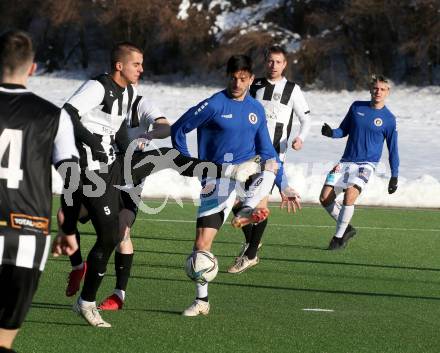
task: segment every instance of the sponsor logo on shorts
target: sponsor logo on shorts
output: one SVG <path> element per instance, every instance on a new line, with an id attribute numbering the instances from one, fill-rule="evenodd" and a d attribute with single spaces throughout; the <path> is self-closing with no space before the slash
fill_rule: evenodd
<path id="1" fill-rule="evenodd" d="M 261 183 L 263 180 L 263 178 L 261 177 L 255 182 L 254 183 L 254 187 L 258 187 Z"/>
<path id="2" fill-rule="evenodd" d="M 250 113 L 248 117 L 249 120 L 251 124 L 256 124 L 258 120 L 257 115 L 254 113 Z"/>
<path id="3" fill-rule="evenodd" d="M 224 114 L 220 116 L 223 118 L 228 119 L 232 119 L 233 118 L 233 114 Z"/>
<path id="4" fill-rule="evenodd" d="M 23 229 L 30 230 L 42 233 L 48 236 L 49 232 L 49 219 L 43 217 L 39 217 L 31 216 L 23 214 L 17 214 L 11 213 L 10 215 L 11 227 L 17 229 Z"/>
<path id="5" fill-rule="evenodd" d="M 361 167 L 358 170 L 358 177 L 366 183 L 368 183 L 369 178 L 371 175 L 371 170 L 367 168 Z"/>
<path id="6" fill-rule="evenodd" d="M 379 127 L 383 125 L 383 122 L 381 118 L 375 118 L 374 121 L 375 126 Z"/>

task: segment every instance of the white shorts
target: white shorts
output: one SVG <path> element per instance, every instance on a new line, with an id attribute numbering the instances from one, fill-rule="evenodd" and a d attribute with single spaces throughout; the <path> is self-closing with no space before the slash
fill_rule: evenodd
<path id="1" fill-rule="evenodd" d="M 197 218 L 204 217 L 224 211 L 224 221 L 226 220 L 234 204 L 236 197 L 236 182 L 227 178 L 223 178 L 219 179 L 208 179 L 200 194 L 200 205 L 198 209 Z"/>
<path id="2" fill-rule="evenodd" d="M 354 185 L 356 185 L 362 189 L 364 189 L 375 169 L 374 164 L 366 162 L 341 162 L 336 165 L 328 174 L 325 181 L 325 185 L 333 186 L 335 189 L 335 193 L 337 194 Z"/>

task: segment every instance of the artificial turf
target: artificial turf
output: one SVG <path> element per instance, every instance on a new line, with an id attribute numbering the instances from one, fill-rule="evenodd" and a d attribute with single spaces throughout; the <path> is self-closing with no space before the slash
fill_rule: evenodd
<path id="1" fill-rule="evenodd" d="M 211 311 L 207 317 L 186 318 L 180 315 L 181 311 L 191 304 L 195 293 L 194 285 L 185 275 L 183 265 L 193 246 L 196 207 L 186 202 L 183 207 L 170 203 L 156 216 L 140 213 L 132 231 L 135 248 L 134 264 L 124 309 L 118 312 L 104 312 L 102 316 L 114 326 L 109 329 L 97 329 L 89 326 L 70 309 L 75 298 L 66 298 L 64 292 L 69 265 L 68 258 L 49 258 L 30 312 L 15 342 L 15 349 L 21 353 L 42 352 L 88 353 L 115 352 L 224 352 L 375 353 L 428 353 L 440 352 L 440 230 L 438 210 L 422 210 L 375 208 L 357 208 L 352 222 L 359 232 L 342 251 L 325 251 L 334 230 L 334 223 L 322 208 L 315 206 L 304 207 L 297 215 L 290 215 L 274 207 L 263 240 L 259 265 L 239 275 L 228 274 L 226 270 L 240 249 L 243 235 L 226 224 L 217 236 L 212 251 L 219 259 L 220 272 L 209 288 Z M 101 300 L 111 293 L 115 282 L 112 257 L 97 300 Z M 92 226 L 81 226 L 84 257 L 94 241 Z M 155 201 L 147 201 L 151 206 L 160 205 Z"/>

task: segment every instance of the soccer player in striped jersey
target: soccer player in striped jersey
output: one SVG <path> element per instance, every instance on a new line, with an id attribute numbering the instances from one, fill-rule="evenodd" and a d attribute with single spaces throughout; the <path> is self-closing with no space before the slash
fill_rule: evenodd
<path id="1" fill-rule="evenodd" d="M 120 190 L 113 186 L 123 184 L 122 167 L 121 159 L 115 157 L 118 150 L 123 151 L 127 148 L 128 142 L 127 131 L 124 122 L 136 96 L 136 89 L 133 84 L 137 82 L 142 72 L 143 53 L 134 43 L 122 42 L 115 45 L 111 52 L 111 74 L 105 74 L 85 82 L 73 95 L 64 106 L 71 116 L 75 130 L 76 142 L 80 152 L 81 176 L 84 186 L 82 201 L 95 228 L 97 237 L 94 245 L 90 251 L 87 260 L 87 272 L 79 249 L 70 259 L 73 267 L 66 292 L 68 296 L 73 295 L 78 288 L 71 288 L 72 277 L 85 272 L 84 283 L 80 296 L 74 305 L 74 311 L 81 315 L 90 325 L 97 327 L 111 327 L 109 323 L 103 320 L 97 309 L 96 302 L 96 295 L 105 273 L 108 261 L 111 254 L 120 240 L 119 231 Z"/>
<path id="2" fill-rule="evenodd" d="M 12 345 L 29 309 L 49 253 L 52 198 L 51 179 L 53 165 L 60 171 L 67 166 L 63 162 L 70 162 L 70 177 L 79 172 L 78 155 L 75 143 L 72 123 L 67 113 L 26 89 L 28 77 L 34 73 L 36 69 L 31 39 L 26 33 L 18 31 L 9 31 L 0 35 L 0 224 L 0 352 L 13 352 Z M 74 233 L 79 209 L 68 206 L 69 198 L 63 194 L 61 200 L 63 211 L 67 218 L 62 227 L 67 236 L 54 242 L 54 254 L 70 254 L 77 247 Z M 67 192 L 71 185 L 66 178 L 65 188 Z M 76 190 L 71 196 L 78 193 L 78 189 L 73 185 Z"/>
<path id="3" fill-rule="evenodd" d="M 288 80 L 283 74 L 287 65 L 285 49 L 279 46 L 273 46 L 268 48 L 265 54 L 266 74 L 265 78 L 257 78 L 253 83 L 250 90 L 251 95 L 263 105 L 266 114 L 268 130 L 274 147 L 282 163 L 284 162 L 292 129 L 294 113 L 300 121 L 300 127 L 298 134 L 292 139 L 292 148 L 297 151 L 301 149 L 310 129 L 310 109 L 298 84 Z M 253 266 L 257 265 L 259 261 L 257 254 L 268 219 L 258 224 L 248 224 L 242 228 L 245 236 L 245 241 L 238 256 L 228 270 L 229 273 L 240 273 Z M 282 165 L 276 176 L 275 183 L 279 190 L 282 198 L 282 207 L 287 203 L 288 209 L 292 208 L 294 212 L 300 207 L 300 197 L 289 184 Z M 259 207 L 267 207 L 268 196 L 260 203 Z"/>
<path id="4" fill-rule="evenodd" d="M 341 138 L 348 137 L 344 153 L 340 161 L 328 174 L 320 195 L 320 203 L 336 222 L 336 231 L 330 242 L 328 249 L 333 250 L 343 249 L 347 243 L 357 232 L 350 222 L 354 213 L 354 205 L 358 197 L 367 184 L 377 164 L 380 160 L 385 139 L 389 153 L 389 162 L 391 170 L 391 176 L 388 186 L 388 194 L 394 193 L 397 189 L 399 161 L 398 144 L 398 135 L 395 117 L 385 105 L 385 101 L 390 92 L 390 84 L 387 79 L 382 76 L 373 75 L 369 85 L 371 97 L 371 101 L 357 101 L 352 104 L 348 112 L 338 128 L 333 130 L 326 122 L 322 127 L 322 134 L 327 137 L 334 138 Z M 340 193 L 344 193 L 343 204 L 339 203 L 336 199 Z"/>
<path id="5" fill-rule="evenodd" d="M 134 250 L 130 234 L 131 228 L 138 212 L 138 205 L 127 192 L 122 192 L 123 207 L 119 214 L 120 232 L 121 241 L 117 246 L 115 252 L 115 265 L 116 283 L 114 292 L 101 303 L 98 308 L 101 310 L 117 310 L 122 309 L 125 299 L 125 294 L 132 265 L 133 260 Z M 130 113 L 126 121 L 128 132 L 129 141 L 139 141 L 138 150 L 147 150 L 149 142 L 155 139 L 162 139 L 170 136 L 170 124 L 168 120 L 156 105 L 153 104 L 147 97 L 137 96 L 134 102 Z M 144 181 L 143 181 L 137 187 L 142 188 Z"/>
<path id="6" fill-rule="evenodd" d="M 199 158 L 217 163 L 227 162 L 236 165 L 258 154 L 266 164 L 265 169 L 252 183 L 249 188 L 254 192 L 254 196 L 248 199 L 234 220 L 248 219 L 247 210 L 254 210 L 261 199 L 269 193 L 274 181 L 277 168 L 277 156 L 269 137 L 265 115 L 262 105 L 247 93 L 254 78 L 251 59 L 244 55 L 235 55 L 228 60 L 226 71 L 228 79 L 227 88 L 217 93 L 190 109 L 172 125 L 171 132 L 173 146 L 185 155 L 189 155 L 186 139 L 186 134 L 197 128 L 198 142 L 198 154 Z M 193 250 L 199 250 L 210 251 L 213 242 L 218 231 L 226 219 L 234 203 L 236 196 L 236 185 L 217 178 L 211 178 L 204 181 L 200 197 L 200 206 L 198 210 L 195 240 Z M 183 312 L 184 316 L 208 315 L 210 308 L 208 297 L 208 283 L 196 283 L 196 300 Z M 256 217 L 260 215 L 257 211 Z"/>

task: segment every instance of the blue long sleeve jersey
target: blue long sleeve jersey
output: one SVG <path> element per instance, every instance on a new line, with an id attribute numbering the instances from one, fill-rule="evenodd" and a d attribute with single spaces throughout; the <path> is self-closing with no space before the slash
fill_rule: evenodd
<path id="1" fill-rule="evenodd" d="M 375 109 L 371 107 L 369 101 L 356 101 L 351 106 L 348 112 L 340 125 L 338 129 L 333 129 L 333 138 L 342 138 L 348 135 L 347 143 L 341 162 L 370 162 L 375 163 L 379 162 L 382 154 L 384 140 L 386 140 L 389 153 L 389 162 L 392 176 L 398 177 L 399 160 L 398 147 L 398 136 L 395 116 L 390 112 L 386 106 L 381 109 Z"/>
<path id="2" fill-rule="evenodd" d="M 248 94 L 243 101 L 236 101 L 228 96 L 225 89 L 215 94 L 206 100 L 191 108 L 171 126 L 171 136 L 173 147 L 186 156 L 190 155 L 187 145 L 186 134 L 197 128 L 198 154 L 199 159 L 220 163 L 238 164 L 251 158 L 258 154 L 263 160 L 272 159 L 278 159 L 277 154 L 272 144 L 268 131 L 264 109 L 260 103 Z"/>

